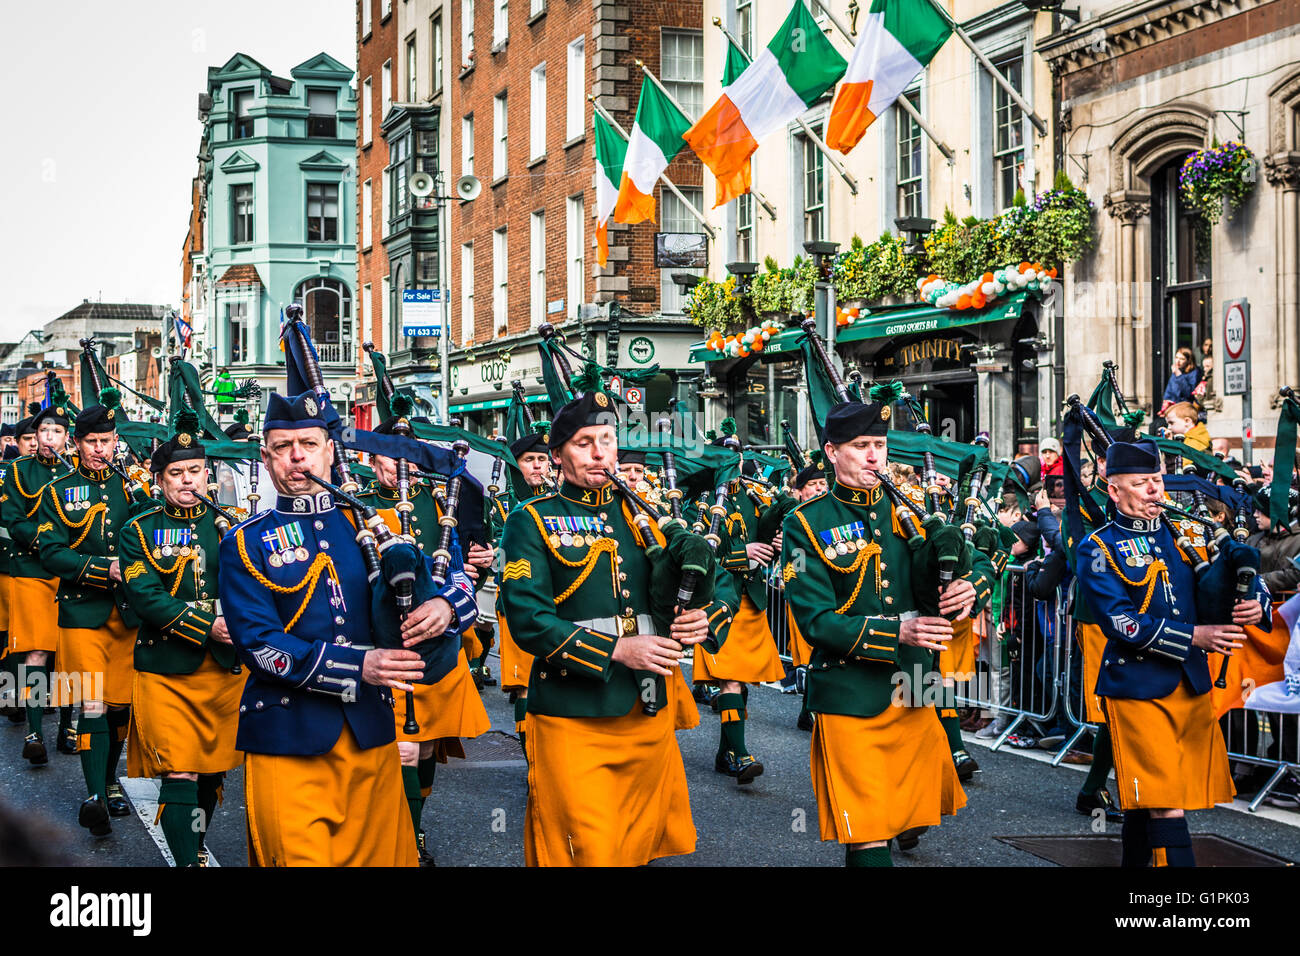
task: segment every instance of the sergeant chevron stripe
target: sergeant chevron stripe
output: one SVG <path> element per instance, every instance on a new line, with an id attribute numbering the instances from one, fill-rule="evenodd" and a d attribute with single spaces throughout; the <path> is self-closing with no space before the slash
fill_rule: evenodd
<path id="1" fill-rule="evenodd" d="M 142 561 L 136 561 L 129 566 L 125 571 L 123 575 L 125 582 L 129 582 L 135 577 L 145 574 L 147 569 Z"/>
<path id="2" fill-rule="evenodd" d="M 530 562 L 526 559 L 519 559 L 515 561 L 507 563 L 504 570 L 503 580 L 509 580 L 523 578 L 527 578 L 531 576 L 531 567 Z"/>

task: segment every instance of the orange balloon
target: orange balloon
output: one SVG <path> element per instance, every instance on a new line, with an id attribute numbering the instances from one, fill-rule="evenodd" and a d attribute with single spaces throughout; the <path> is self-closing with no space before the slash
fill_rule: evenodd
<path id="1" fill-rule="evenodd" d="M 1058 269 L 1054 267 L 1048 271 L 1049 278 L 1056 279 L 1058 276 Z"/>
<path id="2" fill-rule="evenodd" d="M 993 275 L 990 271 L 983 274 L 981 281 L 983 283 L 988 283 L 993 281 Z"/>
<path id="3" fill-rule="evenodd" d="M 971 295 L 963 294 L 959 296 L 956 305 L 956 309 L 963 310 L 969 308 L 971 304 Z"/>
<path id="4" fill-rule="evenodd" d="M 761 352 L 763 348 L 764 344 L 764 340 L 760 338 L 755 339 L 751 347 L 752 351 L 757 352 Z"/>
<path id="5" fill-rule="evenodd" d="M 1027 262 L 1022 262 L 1019 264 L 1018 271 L 1021 273 L 1025 273 L 1030 267 L 1031 269 L 1031 264 Z"/>
<path id="6" fill-rule="evenodd" d="M 985 307 L 986 303 L 986 297 L 981 293 L 977 293 L 970 298 L 971 306 L 977 309 L 981 309 Z"/>

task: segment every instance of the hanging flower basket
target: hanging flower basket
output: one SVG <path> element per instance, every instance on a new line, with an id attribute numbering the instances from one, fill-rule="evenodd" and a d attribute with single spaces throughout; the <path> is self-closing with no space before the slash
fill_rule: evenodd
<path id="1" fill-rule="evenodd" d="M 1180 194 L 1187 207 L 1211 225 L 1220 222 L 1226 203 L 1230 218 L 1246 201 L 1255 187 L 1258 174 L 1258 163 L 1252 152 L 1241 142 L 1230 141 L 1221 145 L 1217 144 L 1190 154 L 1183 163 L 1179 176 Z"/>

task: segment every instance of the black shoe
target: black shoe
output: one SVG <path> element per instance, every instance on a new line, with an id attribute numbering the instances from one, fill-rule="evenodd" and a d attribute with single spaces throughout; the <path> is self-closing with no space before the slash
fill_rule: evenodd
<path id="1" fill-rule="evenodd" d="M 421 867 L 436 867 L 434 856 L 427 850 L 425 830 L 420 829 L 417 834 L 418 864 Z"/>
<path id="2" fill-rule="evenodd" d="M 89 830 L 92 836 L 101 837 L 109 835 L 112 831 L 109 814 L 102 797 L 97 794 L 83 801 L 80 807 L 78 817 L 78 823 Z"/>
<path id="3" fill-rule="evenodd" d="M 952 756 L 959 780 L 963 783 L 967 781 L 980 769 L 978 763 L 966 750 L 953 751 Z"/>
<path id="4" fill-rule="evenodd" d="M 1105 819 L 1109 822 L 1121 823 L 1124 818 L 1123 813 L 1115 804 L 1113 799 L 1107 790 L 1103 787 L 1090 794 L 1081 792 L 1077 795 L 1076 804 L 1076 811 L 1083 815 L 1091 817 L 1096 809 L 1103 809 L 1105 813 Z"/>
<path id="5" fill-rule="evenodd" d="M 700 704 L 706 704 L 710 703 L 710 692 L 713 688 L 706 684 L 700 683 L 696 683 L 692 685 L 692 696 L 695 701 Z"/>
<path id="6" fill-rule="evenodd" d="M 117 817 L 128 816 L 132 812 L 129 804 L 123 793 L 121 786 L 116 783 L 107 784 L 107 806 L 109 814 Z"/>
<path id="7" fill-rule="evenodd" d="M 921 835 L 929 828 L 925 826 L 921 826 L 908 829 L 897 835 L 895 839 L 899 850 L 903 852 L 910 852 L 918 846 Z"/>
<path id="8" fill-rule="evenodd" d="M 48 763 L 48 753 L 42 737 L 39 733 L 31 733 L 26 736 L 24 747 L 22 751 L 22 757 L 27 760 L 34 766 L 40 766 Z"/>
<path id="9" fill-rule="evenodd" d="M 763 773 L 763 765 L 749 754 L 739 757 L 732 751 L 720 751 L 715 758 L 715 771 L 737 778 L 738 784 L 745 785 L 750 783 Z"/>
<path id="10" fill-rule="evenodd" d="M 491 668 L 485 664 L 480 669 L 480 675 L 484 686 L 492 687 L 497 686 L 498 682 L 492 675 Z"/>
<path id="11" fill-rule="evenodd" d="M 206 846 L 206 844 L 202 844 L 197 853 L 198 859 L 198 866 L 201 868 L 207 868 L 210 864 L 210 852 Z"/>
<path id="12" fill-rule="evenodd" d="M 797 721 L 797 728 L 802 731 L 810 732 L 814 729 L 815 723 L 815 717 L 813 713 L 802 709 Z"/>
<path id="13" fill-rule="evenodd" d="M 73 755 L 79 753 L 78 738 L 77 731 L 72 727 L 65 727 L 59 730 L 56 746 L 59 753 Z"/>

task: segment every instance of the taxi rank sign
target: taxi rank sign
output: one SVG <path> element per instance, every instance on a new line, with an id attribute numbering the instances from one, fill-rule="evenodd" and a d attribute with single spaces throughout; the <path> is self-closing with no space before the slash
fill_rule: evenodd
<path id="1" fill-rule="evenodd" d="M 1250 386 L 1249 309 L 1248 299 L 1229 300 L 1224 304 L 1223 323 L 1223 337 L 1225 361 L 1223 365 L 1224 385 L 1224 395 L 1242 395 L 1242 418 L 1243 460 L 1247 465 L 1251 464 L 1253 429 Z"/>

